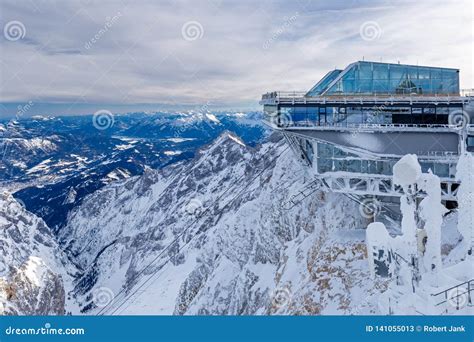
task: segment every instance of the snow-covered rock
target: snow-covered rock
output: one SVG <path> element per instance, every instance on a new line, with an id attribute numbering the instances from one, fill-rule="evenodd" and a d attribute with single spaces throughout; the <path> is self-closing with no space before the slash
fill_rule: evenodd
<path id="1" fill-rule="evenodd" d="M 4 192 L 0 197 L 0 314 L 15 315 L 60 315 L 65 313 L 67 309 L 66 292 L 70 291 L 72 279 L 75 269 L 60 250 L 49 229 L 43 221 L 34 215 L 26 211 L 21 204 L 14 199 L 9 193 Z"/>
<path id="2" fill-rule="evenodd" d="M 367 280 L 369 273 L 364 238 L 363 222 L 355 203 L 341 195 L 318 192 L 290 210 L 285 210 L 285 202 L 304 185 L 305 177 L 287 146 L 277 137 L 256 148 L 247 147 L 235 137 L 226 132 L 210 145 L 203 148 L 192 162 L 173 165 L 159 171 L 148 170 L 144 175 L 112 184 L 86 198 L 83 204 L 70 215 L 68 225 L 60 231 L 61 243 L 84 271 L 74 290 L 83 312 L 97 312 L 107 304 L 97 302 L 95 293 L 106 288 L 112 301 L 105 310 L 105 314 L 281 314 L 375 313 L 375 301 L 372 297 L 381 290 Z"/>

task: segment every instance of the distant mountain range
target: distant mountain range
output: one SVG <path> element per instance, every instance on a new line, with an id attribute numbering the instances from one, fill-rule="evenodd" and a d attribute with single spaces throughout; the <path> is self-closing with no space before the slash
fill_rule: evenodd
<path id="1" fill-rule="evenodd" d="M 133 113 L 102 118 L 109 121 L 100 122 L 92 115 L 56 117 L 38 116 L 18 121 L 12 120 L 0 120 L 0 152 L 2 157 L 0 165 L 0 186 L 14 192 L 14 197 L 22 202 L 27 209 L 40 217 L 56 232 L 65 224 L 69 212 L 80 203 L 84 197 L 96 191 L 111 182 L 142 174 L 146 168 L 158 169 L 177 162 L 193 157 L 197 149 L 209 143 L 225 131 L 230 131 L 241 137 L 250 147 L 261 141 L 268 132 L 260 122 L 260 112 L 242 113 L 222 113 L 214 114 L 191 111 L 181 113 Z"/>

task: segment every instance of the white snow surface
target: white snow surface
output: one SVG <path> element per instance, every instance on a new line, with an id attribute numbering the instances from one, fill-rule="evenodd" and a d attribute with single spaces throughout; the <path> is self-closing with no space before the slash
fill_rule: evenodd
<path id="1" fill-rule="evenodd" d="M 100 312 L 89 295 L 99 288 L 109 288 L 116 297 L 105 310 L 105 314 L 323 314 L 377 313 L 376 296 L 385 282 L 366 282 L 369 275 L 365 244 L 364 222 L 355 203 L 341 195 L 318 192 L 291 210 L 283 210 L 283 204 L 304 185 L 300 167 L 283 141 L 273 141 L 256 148 L 243 146 L 226 132 L 212 144 L 199 152 L 194 160 L 157 171 L 149 170 L 142 176 L 111 184 L 86 198 L 81 206 L 70 215 L 68 226 L 61 231 L 61 241 L 84 272 L 75 293 L 84 313 Z M 282 295 L 285 301 L 275 300 Z M 188 213 L 200 213 L 197 217 Z M 126 301 L 120 305 L 126 293 Z"/>
<path id="2" fill-rule="evenodd" d="M 406 187 L 410 185 L 415 184 L 421 175 L 421 167 L 418 162 L 416 155 L 408 154 L 403 157 L 394 165 L 393 170 L 393 179 L 394 183 L 403 186 L 401 187 Z"/>
<path id="3" fill-rule="evenodd" d="M 456 177 L 461 181 L 461 185 L 458 191 L 459 216 L 458 229 L 464 239 L 466 249 L 474 247 L 474 157 L 471 153 L 467 152 L 460 157 L 457 167 Z"/>
<path id="4" fill-rule="evenodd" d="M 0 196 L 0 248 L 2 255 L 0 259 L 0 313 L 17 314 L 53 314 L 64 313 L 75 304 L 66 299 L 64 293 L 72 291 L 73 287 L 73 279 L 76 269 L 68 260 L 66 256 L 61 250 L 43 220 L 28 212 L 7 192 L 2 192 Z"/>
<path id="5" fill-rule="evenodd" d="M 463 201 L 469 202 L 474 194 L 469 178 L 472 177 L 472 156 L 463 156 L 458 165 L 458 176 L 461 181 L 459 197 L 460 209 L 458 215 L 450 215 L 443 221 L 443 216 L 448 212 L 441 202 L 441 194 L 440 179 L 430 171 L 426 174 L 421 174 L 421 169 L 414 155 L 406 155 L 394 167 L 394 175 L 397 179 L 397 183 L 403 186 L 405 194 L 401 197 L 402 227 L 402 235 L 391 238 L 382 223 L 372 223 L 367 230 L 367 241 L 369 249 L 390 251 L 394 259 L 389 265 L 393 276 L 388 289 L 379 297 L 379 311 L 383 314 L 414 314 L 432 315 L 447 314 L 473 314 L 472 306 L 467 305 L 467 282 L 474 278 L 473 257 L 468 255 L 467 248 L 471 230 L 465 228 L 466 221 L 461 218 L 463 214 L 469 216 L 468 212 L 462 209 Z M 413 192 L 415 188 L 425 192 L 426 196 L 417 208 Z M 464 238 L 460 245 L 456 235 L 458 230 Z M 369 266 L 375 270 L 373 257 L 369 256 Z M 452 244 L 454 248 L 446 251 L 446 242 Z M 451 220 L 459 216 L 457 227 Z M 415 221 L 416 212 L 420 219 Z M 445 255 L 444 262 L 442 253 L 444 248 Z"/>

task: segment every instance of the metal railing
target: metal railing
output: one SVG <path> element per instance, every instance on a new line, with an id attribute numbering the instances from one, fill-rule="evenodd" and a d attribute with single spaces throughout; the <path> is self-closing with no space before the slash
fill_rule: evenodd
<path id="1" fill-rule="evenodd" d="M 276 91 L 272 92 L 269 92 L 262 95 L 262 99 L 267 99 L 286 98 L 304 98 L 307 92 L 301 91 L 289 91 L 291 92 L 285 91 L 287 92 L 281 91 Z"/>
<path id="2" fill-rule="evenodd" d="M 437 293 L 431 295 L 432 297 L 436 297 L 444 295 L 444 300 L 443 300 L 434 305 L 439 306 L 443 304 L 447 304 L 448 302 L 452 304 L 456 304 L 456 310 L 458 310 L 464 305 L 472 306 L 472 299 L 471 292 L 474 291 L 474 279 L 472 279 L 454 286 Z M 446 307 L 446 314 L 448 311 L 448 307 Z M 454 297 L 452 294 L 455 292 Z M 467 299 L 467 303 L 465 302 Z"/>
<path id="3" fill-rule="evenodd" d="M 269 100 L 283 101 L 297 103 L 315 102 L 322 103 L 338 103 L 371 102 L 392 104 L 399 102 L 408 102 L 412 103 L 425 102 L 448 102 L 459 101 L 466 102 L 470 100 L 469 98 L 474 96 L 474 89 L 469 90 L 464 90 L 458 94 L 356 94 L 339 94 L 312 96 L 306 96 L 307 92 L 303 91 L 275 91 L 266 93 L 261 96 L 262 101 Z"/>

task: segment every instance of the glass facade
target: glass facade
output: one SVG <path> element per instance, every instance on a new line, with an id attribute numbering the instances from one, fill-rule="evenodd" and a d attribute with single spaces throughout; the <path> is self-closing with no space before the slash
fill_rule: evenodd
<path id="1" fill-rule="evenodd" d="M 430 95 L 459 95 L 459 70 L 454 69 L 405 65 L 360 61 L 350 65 L 333 80 L 327 89 L 321 93 L 313 92 L 309 91 L 308 96 L 323 95 L 347 95 L 400 94 L 417 95 L 427 94 Z M 315 87 L 323 81 L 322 79 Z"/>
<path id="2" fill-rule="evenodd" d="M 441 125 L 449 125 L 449 114 L 455 111 L 463 110 L 463 103 L 446 101 L 442 104 L 435 100 L 420 97 L 417 101 L 392 101 L 390 99 L 378 105 L 376 101 L 348 98 L 352 95 L 377 95 L 394 97 L 406 95 L 429 95 L 434 96 L 459 95 L 459 70 L 455 69 L 383 63 L 359 61 L 351 64 L 343 71 L 336 69 L 329 72 L 303 97 L 274 104 L 264 105 L 265 113 L 273 115 L 272 122 L 279 122 L 278 116 L 282 115 L 286 126 L 336 125 L 341 126 L 363 124 Z M 316 104 L 306 104 L 306 100 L 312 97 L 321 97 Z M 337 95 L 348 96 L 342 100 Z"/>
<path id="3" fill-rule="evenodd" d="M 379 159 L 375 160 L 363 159 L 356 154 L 345 151 L 331 144 L 325 143 L 317 143 L 316 155 L 317 163 L 317 173 L 322 174 L 327 172 L 346 171 L 344 172 L 388 175 L 392 175 L 393 166 L 399 160 L 395 159 Z M 455 169 L 456 162 L 445 162 L 424 160 L 420 159 L 420 164 L 424 173 L 431 169 L 433 173 L 442 178 L 450 178 L 454 176 L 451 171 Z"/>
<path id="4" fill-rule="evenodd" d="M 382 63 L 360 61 L 352 64 L 342 71 L 337 69 L 327 73 L 305 96 L 282 92 L 273 96 L 274 101 L 264 102 L 264 112 L 271 122 L 281 127 L 295 126 L 300 127 L 322 126 L 355 127 L 362 125 L 394 125 L 423 127 L 450 124 L 449 116 L 455 113 L 464 112 L 465 102 L 459 99 L 459 70 L 455 69 Z M 393 168 L 398 159 L 391 154 L 384 156 L 364 154 L 351 148 L 311 139 L 299 137 L 297 148 L 301 157 L 309 162 L 318 174 L 330 172 L 392 176 Z M 423 172 L 426 173 L 430 170 L 442 179 L 454 178 L 457 160 L 450 154 L 444 154 L 442 159 L 435 154 L 420 154 L 419 161 Z M 466 141 L 468 151 L 474 151 L 474 133 L 469 130 Z M 334 143 L 342 141 L 329 139 Z M 372 95 L 382 95 L 377 98 Z"/>
<path id="5" fill-rule="evenodd" d="M 360 105 L 360 106 L 341 105 L 337 107 L 322 105 L 293 105 L 269 106 L 265 105 L 264 110 L 267 115 L 283 115 L 290 126 L 315 126 L 332 124 L 340 126 L 346 126 L 362 124 L 396 124 L 419 125 L 445 125 L 449 124 L 449 114 L 463 109 L 462 105 L 451 104 L 449 107 L 445 105 L 408 105 L 404 106 L 398 105 L 386 105 L 382 104 L 375 106 Z"/>
<path id="6" fill-rule="evenodd" d="M 315 96 L 319 95 L 326 90 L 330 83 L 334 81 L 342 71 L 343 70 L 336 69 L 334 70 L 329 72 L 306 94 L 306 96 Z"/>

